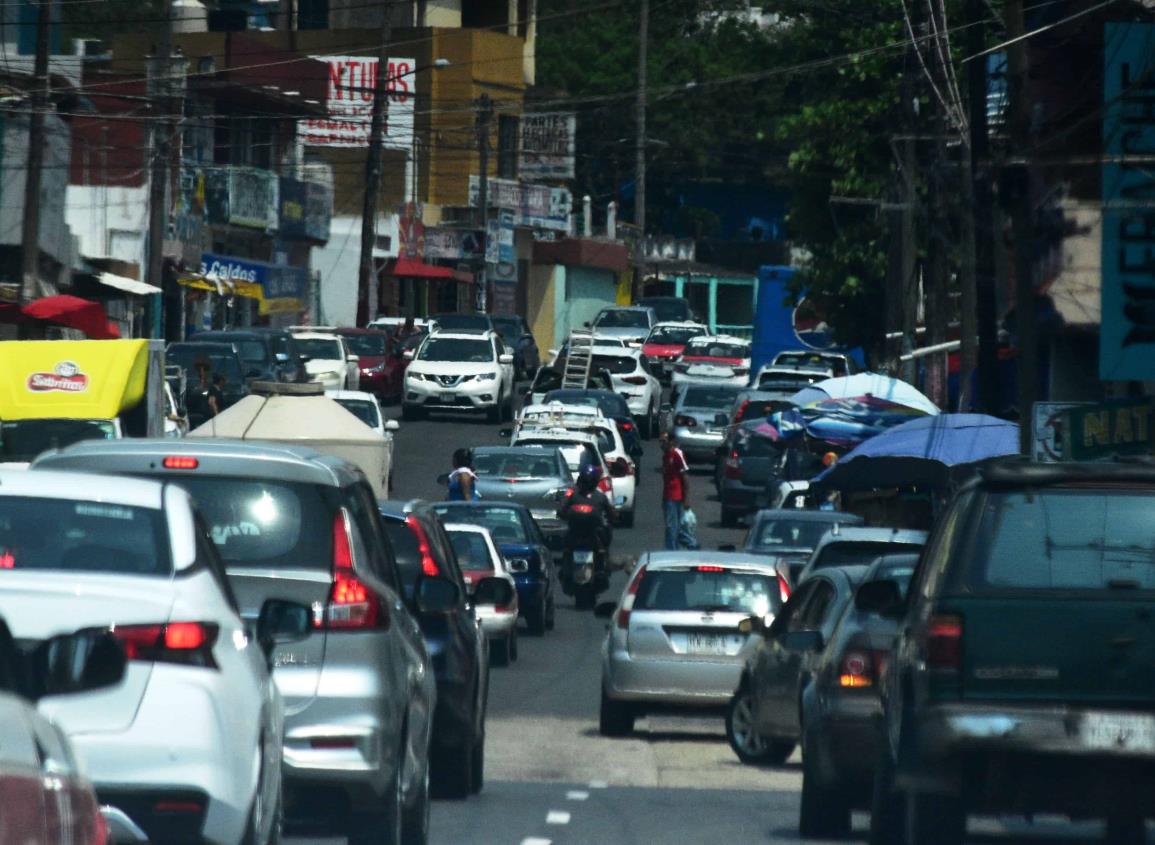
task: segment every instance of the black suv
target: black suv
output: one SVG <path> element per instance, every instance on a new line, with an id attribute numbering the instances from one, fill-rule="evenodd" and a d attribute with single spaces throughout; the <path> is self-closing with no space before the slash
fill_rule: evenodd
<path id="1" fill-rule="evenodd" d="M 304 382 L 309 380 L 304 365 L 304 360 L 291 333 L 285 330 L 260 327 L 199 332 L 186 339 L 185 343 L 196 344 L 207 342 L 232 344 L 236 347 L 245 371 L 244 375 L 246 379 L 287 382 Z"/>
<path id="2" fill-rule="evenodd" d="M 489 677 L 488 646 L 468 598 L 469 594 L 450 539 L 431 504 L 417 499 L 409 502 L 383 501 L 378 504 L 385 528 L 393 547 L 406 600 L 412 602 L 418 580 L 424 575 L 441 575 L 457 585 L 459 600 L 448 613 L 415 613 L 432 660 L 437 686 L 437 699 L 432 738 L 432 787 L 443 797 L 460 799 L 481 791 L 484 773 L 485 719 Z"/>
<path id="3" fill-rule="evenodd" d="M 1144 818 L 1155 815 L 1155 532 L 1155 466 L 1118 464 L 1036 464 L 1014 460 L 990 466 L 957 493 L 925 546 L 905 601 L 897 584 L 877 581 L 860 589 L 857 605 L 900 617 L 893 659 L 883 678 L 884 743 L 875 779 L 870 842 L 948 845 L 963 843 L 967 814 L 1055 814 L 1106 819 L 1109 843 L 1144 842 Z"/>

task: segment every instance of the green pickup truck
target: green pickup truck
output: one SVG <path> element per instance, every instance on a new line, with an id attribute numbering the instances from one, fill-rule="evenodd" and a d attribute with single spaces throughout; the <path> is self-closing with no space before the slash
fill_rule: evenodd
<path id="1" fill-rule="evenodd" d="M 957 494 L 930 537 L 905 600 L 885 583 L 868 585 L 858 604 L 901 619 L 894 656 L 883 682 L 884 743 L 875 778 L 870 840 L 873 845 L 956 845 L 964 840 L 967 814 L 1057 814 L 1106 820 L 1109 843 L 1143 843 L 1145 818 L 1155 814 L 1155 466 L 1139 464 L 1034 464 L 1019 460 L 992 465 Z"/>

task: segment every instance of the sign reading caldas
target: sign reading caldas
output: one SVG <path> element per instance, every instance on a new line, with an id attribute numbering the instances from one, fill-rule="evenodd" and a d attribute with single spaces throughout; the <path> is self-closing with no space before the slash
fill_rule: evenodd
<path id="1" fill-rule="evenodd" d="M 1087 407 L 1073 408 L 1065 412 L 1066 422 L 1064 429 L 1068 434 L 1063 443 L 1063 457 L 1068 460 L 1089 460 L 1104 459 L 1122 455 L 1155 454 L 1155 442 L 1153 438 L 1152 414 L 1155 407 L 1151 397 L 1116 401 Z"/>

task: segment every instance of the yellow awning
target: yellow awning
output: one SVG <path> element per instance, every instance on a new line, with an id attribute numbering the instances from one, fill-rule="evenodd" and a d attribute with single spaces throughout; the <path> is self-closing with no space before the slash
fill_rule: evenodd
<path id="1" fill-rule="evenodd" d="M 101 340 L 59 341 L 9 341 L 0 343 L 0 420 L 42 419 L 76 419 L 109 420 L 139 404 L 147 388 L 148 350 L 146 340 Z"/>
<path id="2" fill-rule="evenodd" d="M 256 300 L 263 301 L 263 291 L 260 284 L 256 283 L 223 280 L 218 284 L 213 277 L 209 277 L 199 274 L 187 274 L 178 277 L 178 282 L 184 286 L 221 295 L 236 295 Z"/>

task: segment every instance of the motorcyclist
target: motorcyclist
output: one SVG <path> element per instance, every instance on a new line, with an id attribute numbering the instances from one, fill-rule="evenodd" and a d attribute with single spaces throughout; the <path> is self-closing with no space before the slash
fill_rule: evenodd
<path id="1" fill-rule="evenodd" d="M 601 474 L 599 466 L 586 464 L 581 467 L 573 489 L 567 496 L 558 510 L 558 518 L 567 525 L 565 566 L 562 573 L 563 585 L 569 593 L 572 585 L 573 550 L 586 550 L 594 552 L 596 563 L 595 580 L 600 583 L 594 589 L 603 589 L 608 583 L 608 570 L 606 564 L 606 554 L 612 539 L 613 508 L 609 500 L 597 487 Z"/>

